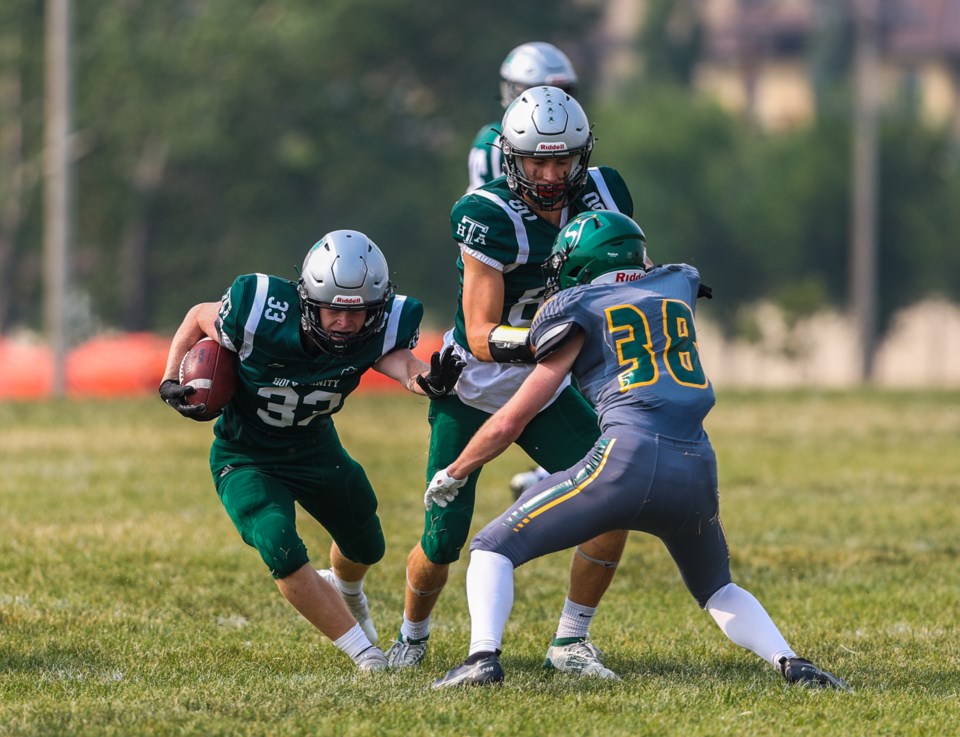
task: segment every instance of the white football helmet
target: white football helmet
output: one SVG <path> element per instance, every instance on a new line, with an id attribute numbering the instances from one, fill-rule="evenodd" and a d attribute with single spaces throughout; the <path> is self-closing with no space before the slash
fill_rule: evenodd
<path id="1" fill-rule="evenodd" d="M 537 85 L 547 85 L 557 87 L 572 95 L 577 91 L 578 78 L 573 66 L 565 53 L 552 44 L 543 42 L 529 42 L 516 47 L 507 55 L 500 68 L 501 105 L 505 108 L 524 90 Z"/>
<path id="2" fill-rule="evenodd" d="M 301 326 L 307 337 L 324 352 L 340 355 L 352 353 L 365 345 L 384 328 L 385 320 L 385 308 L 393 290 L 385 257 L 375 243 L 362 233 L 354 230 L 338 230 L 326 234 L 310 250 L 304 260 L 298 287 L 301 310 Z M 320 308 L 343 310 L 367 310 L 367 315 L 361 330 L 352 336 L 332 335 L 323 329 L 320 317 Z"/>
<path id="3" fill-rule="evenodd" d="M 510 190 L 527 198 L 541 210 L 556 210 L 570 203 L 579 195 L 587 181 L 589 161 L 594 142 L 587 116 L 578 102 L 558 87 L 540 86 L 523 91 L 509 106 L 503 117 L 500 140 L 503 153 L 504 170 Z M 570 173 L 562 183 L 548 185 L 535 183 L 526 177 L 521 158 L 557 158 L 575 157 Z"/>

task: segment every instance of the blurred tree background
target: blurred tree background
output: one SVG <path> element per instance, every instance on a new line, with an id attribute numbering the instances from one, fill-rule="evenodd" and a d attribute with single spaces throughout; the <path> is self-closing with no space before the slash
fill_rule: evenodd
<path id="1" fill-rule="evenodd" d="M 410 0 L 74 0 L 76 227 L 72 268 L 75 342 L 102 328 L 172 332 L 189 305 L 218 297 L 236 274 L 259 271 L 292 277 L 308 247 L 329 229 L 356 227 L 383 247 L 400 290 L 424 300 L 430 327 L 448 326 L 456 297 L 455 249 L 449 233 L 448 211 L 466 185 L 466 151 L 479 126 L 499 117 L 498 68 L 509 49 L 528 40 L 549 40 L 567 51 L 581 75 L 581 95 L 599 141 L 592 162 L 618 167 L 630 184 L 654 260 L 693 262 L 718 294 L 710 310 L 729 330 L 743 330 L 743 309 L 762 297 L 779 303 L 790 315 L 846 304 L 849 273 L 850 130 L 848 37 L 842 24 L 826 27 L 814 49 L 820 110 L 814 125 L 773 135 L 692 92 L 691 74 L 703 40 L 691 0 L 650 0 L 646 25 L 634 42 L 642 63 L 613 90 L 600 78 L 605 47 L 602 0 L 559 0 L 543 3 L 423 3 Z M 924 126 L 908 101 L 884 112 L 880 158 L 880 305 L 882 326 L 894 311 L 932 293 L 960 300 L 960 178 L 956 144 L 948 131 Z M 5 0 L 0 6 L 0 333 L 41 328 L 42 308 L 43 0 Z"/>

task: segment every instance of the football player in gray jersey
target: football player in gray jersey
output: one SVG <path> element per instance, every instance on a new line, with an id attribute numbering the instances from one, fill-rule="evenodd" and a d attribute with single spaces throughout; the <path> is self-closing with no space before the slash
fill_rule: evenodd
<path id="1" fill-rule="evenodd" d="M 216 422 L 209 462 L 218 496 L 243 540 L 258 551 L 281 592 L 297 611 L 352 659 L 363 672 L 386 668 L 362 584 L 368 568 L 383 557 L 385 545 L 374 492 L 362 468 L 341 446 L 332 418 L 369 368 L 393 378 L 413 393 L 435 399 L 452 391 L 463 363 L 452 351 L 434 354 L 429 366 L 414 356 L 423 309 L 418 301 L 393 293 L 386 260 L 377 246 L 359 231 L 339 230 L 327 234 L 308 251 L 298 283 L 263 274 L 238 276 L 219 302 L 200 303 L 189 310 L 173 338 L 159 395 L 183 416 L 195 418 L 206 410 L 203 404 L 190 405 L 185 398 L 196 390 L 178 383 L 179 366 L 184 355 L 203 336 L 238 354 L 239 388 Z M 296 502 L 331 534 L 330 569 L 315 571 L 296 528 Z"/>
<path id="2" fill-rule="evenodd" d="M 700 363 L 693 310 L 701 288 L 698 271 L 684 264 L 653 267 L 647 256 L 644 235 L 634 220 L 620 213 L 598 212 L 578 215 L 562 230 L 544 267 L 548 293 L 559 292 L 539 310 L 530 332 L 538 364 L 517 393 L 478 431 L 458 458 L 435 475 L 424 496 L 427 506 L 452 504 L 471 473 L 508 447 L 572 373 L 599 415 L 601 435 L 591 451 L 579 462 L 533 486 L 519 501 L 473 537 L 466 586 L 472 623 L 469 657 L 433 684 L 434 688 L 500 683 L 505 677 L 499 659 L 504 628 L 513 604 L 513 570 L 531 559 L 579 544 L 607 530 L 625 526 L 660 537 L 673 558 L 690 593 L 732 641 L 760 656 L 792 683 L 845 689 L 845 683 L 796 655 L 758 600 L 731 581 L 727 543 L 720 521 L 716 455 L 701 423 L 715 402 L 713 388 Z"/>
<path id="3" fill-rule="evenodd" d="M 466 361 L 455 395 L 430 403 L 431 434 L 426 479 L 453 462 L 485 420 L 510 399 L 533 368 L 533 357 L 526 340 L 531 321 L 545 294 L 542 267 L 560 230 L 576 213 L 601 209 L 632 214 L 634 205 L 626 184 L 615 168 L 589 166 L 593 138 L 587 116 L 578 102 L 557 87 L 542 86 L 526 90 L 517 97 L 504 114 L 502 146 L 507 174 L 460 198 L 451 211 L 452 237 L 459 247 L 460 297 L 453 328 L 443 339 Z M 446 507 L 434 506 L 425 513 L 423 534 L 408 556 L 404 614 L 399 635 L 386 653 L 392 667 L 416 666 L 426 654 L 433 609 L 446 582 L 449 568 L 468 539 L 480 469 L 474 469 L 458 498 Z M 617 675 L 603 664 L 600 652 L 589 642 L 589 625 L 620 561 L 627 533 L 613 530 L 577 546 L 571 565 L 570 586 L 548 654 L 551 666 L 576 675 L 615 679 Z M 570 466 L 587 454 L 600 434 L 595 411 L 566 381 L 515 441 L 536 463 L 554 473 Z"/>

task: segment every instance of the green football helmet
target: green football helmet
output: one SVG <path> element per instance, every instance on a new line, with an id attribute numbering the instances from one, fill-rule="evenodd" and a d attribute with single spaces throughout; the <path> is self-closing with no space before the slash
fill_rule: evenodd
<path id="1" fill-rule="evenodd" d="M 561 290 L 587 283 L 614 283 L 634 281 L 642 277 L 652 265 L 647 256 L 644 232 L 633 219 L 621 213 L 603 210 L 581 213 L 571 220 L 556 237 L 551 254 L 542 266 L 546 287 L 546 296 L 551 296 Z"/>

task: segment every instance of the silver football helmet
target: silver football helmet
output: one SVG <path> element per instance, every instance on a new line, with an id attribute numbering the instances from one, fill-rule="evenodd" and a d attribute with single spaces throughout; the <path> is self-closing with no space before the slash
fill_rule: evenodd
<path id="1" fill-rule="evenodd" d="M 543 42 L 529 42 L 516 47 L 507 56 L 500 67 L 500 78 L 501 104 L 505 108 L 525 90 L 533 86 L 544 85 L 555 86 L 572 95 L 577 93 L 578 78 L 573 66 L 565 53 L 552 44 Z"/>
<path id="2" fill-rule="evenodd" d="M 304 260 L 298 287 L 301 310 L 301 324 L 304 334 L 319 348 L 326 353 L 345 355 L 360 349 L 376 336 L 384 327 L 386 305 L 393 291 L 386 259 L 375 243 L 362 233 L 354 230 L 338 230 L 326 234 L 310 250 Z M 367 310 L 366 318 L 360 331 L 352 336 L 332 335 L 323 329 L 320 317 L 320 307 L 341 310 Z"/>
<path id="3" fill-rule="evenodd" d="M 539 86 L 523 91 L 509 106 L 502 120 L 501 139 L 504 168 L 510 190 L 527 198 L 542 210 L 556 210 L 568 204 L 578 196 L 587 182 L 589 161 L 594 143 L 586 113 L 575 99 L 557 87 Z M 527 178 L 521 158 L 559 158 L 574 157 L 573 166 L 564 181 L 558 184 L 539 184 Z"/>

